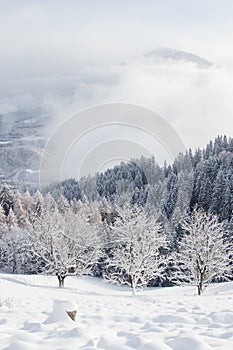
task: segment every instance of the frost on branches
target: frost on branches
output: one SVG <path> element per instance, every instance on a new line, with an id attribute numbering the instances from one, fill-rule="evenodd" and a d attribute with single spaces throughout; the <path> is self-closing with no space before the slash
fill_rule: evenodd
<path id="1" fill-rule="evenodd" d="M 179 244 L 178 253 L 174 254 L 174 260 L 177 268 L 174 279 L 174 283 L 191 284 L 197 286 L 198 290 L 198 295 L 200 295 L 203 291 L 214 279 L 227 277 L 230 272 L 230 258 L 232 255 L 232 248 L 229 242 L 225 239 L 226 233 L 223 228 L 223 223 L 219 223 L 217 216 L 207 214 L 201 209 L 195 208 L 190 219 L 183 221 L 182 226 L 186 233 Z"/>
<path id="2" fill-rule="evenodd" d="M 51 273 L 56 273 L 59 281 L 59 287 L 64 286 L 64 278 L 68 275 L 69 267 L 72 267 L 74 274 L 79 275 L 90 274 L 92 268 L 99 258 L 101 254 L 101 239 L 97 225 L 92 224 L 88 218 L 87 214 L 88 208 L 83 206 L 75 215 L 72 211 L 66 211 L 64 214 L 60 213 L 56 206 L 46 210 L 35 223 L 33 235 L 34 246 L 33 247 L 34 253 L 40 262 L 40 266 L 43 266 L 42 272 Z"/>
<path id="3" fill-rule="evenodd" d="M 110 226 L 111 234 L 111 252 L 107 260 L 107 264 L 108 268 L 104 277 L 108 280 L 120 284 L 125 284 L 130 285 L 134 296 L 137 287 L 145 287 L 151 279 L 161 277 L 164 270 L 166 257 L 165 253 L 166 243 L 166 239 L 165 235 L 162 231 L 162 226 L 158 221 L 158 217 L 149 217 L 143 209 L 137 206 L 126 205 L 122 208 L 117 208 L 118 215 L 113 225 Z"/>

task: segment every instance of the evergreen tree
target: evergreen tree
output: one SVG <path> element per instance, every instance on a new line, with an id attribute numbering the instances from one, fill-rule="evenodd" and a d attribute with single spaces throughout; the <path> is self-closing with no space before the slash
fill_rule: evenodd
<path id="1" fill-rule="evenodd" d="M 5 224 L 6 220 L 6 218 L 4 210 L 2 206 L 0 204 L 0 224 Z"/>
<path id="2" fill-rule="evenodd" d="M 42 194 L 38 189 L 35 194 L 33 196 L 33 210 L 35 219 L 36 219 L 41 215 L 44 208 L 44 199 Z"/>
<path id="3" fill-rule="evenodd" d="M 1 189 L 0 194 L 0 204 L 2 207 L 6 216 L 8 216 L 10 209 L 13 209 L 13 194 L 9 188 L 10 187 L 5 186 Z"/>
<path id="4" fill-rule="evenodd" d="M 29 191 L 27 190 L 24 194 L 21 201 L 23 209 L 24 209 L 27 215 L 27 218 L 30 223 L 33 223 L 34 219 L 34 204 L 33 199 Z"/>
<path id="5" fill-rule="evenodd" d="M 1 205 L 0 206 L 0 241 L 1 239 L 5 233 L 7 229 L 6 221 L 6 217 L 3 209 Z M 0 245 L 0 253 L 1 251 L 1 243 Z"/>
<path id="6" fill-rule="evenodd" d="M 70 205 L 68 201 L 65 197 L 66 196 L 61 195 L 57 200 L 56 203 L 59 211 L 64 214 L 66 211 L 70 209 Z"/>
<path id="7" fill-rule="evenodd" d="M 18 226 L 17 219 L 12 209 L 10 208 L 8 215 L 6 219 L 6 223 L 10 231 L 11 230 L 12 230 Z"/>

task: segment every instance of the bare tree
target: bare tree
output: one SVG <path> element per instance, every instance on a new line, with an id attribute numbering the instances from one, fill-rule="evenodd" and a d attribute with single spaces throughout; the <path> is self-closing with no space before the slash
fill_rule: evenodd
<path id="1" fill-rule="evenodd" d="M 102 228 L 102 223 L 99 212 L 94 206 L 83 204 L 75 215 L 71 210 L 66 213 L 65 222 L 65 237 L 71 242 L 72 248 L 72 254 L 74 257 L 75 272 L 78 276 L 91 274 L 93 266 L 96 264 L 103 253 Z"/>
<path id="2" fill-rule="evenodd" d="M 66 275 L 67 265 L 72 262 L 73 257 L 70 254 L 69 243 L 64 237 L 64 218 L 58 211 L 56 207 L 55 209 L 49 210 L 45 212 L 38 218 L 34 224 L 34 229 L 31 233 L 33 255 L 37 257 L 38 265 L 41 271 L 47 273 L 47 274 L 56 273 L 59 281 L 59 287 L 63 286 L 65 277 L 64 274 Z"/>
<path id="3" fill-rule="evenodd" d="M 224 239 L 225 232 L 223 223 L 219 223 L 216 215 L 209 215 L 202 210 L 195 208 L 190 219 L 182 221 L 182 226 L 186 233 L 181 241 L 180 240 L 178 251 L 174 256 L 177 269 L 175 276 L 175 281 L 184 284 L 189 284 L 197 286 L 198 290 L 198 295 L 200 295 L 207 286 L 216 278 L 227 276 L 230 271 L 230 256 L 232 253 L 232 248 L 229 242 Z"/>
<path id="4" fill-rule="evenodd" d="M 128 284 L 132 289 L 133 296 L 135 295 L 137 287 L 145 287 L 151 279 L 158 277 L 162 277 L 162 273 L 164 270 L 166 257 L 164 249 L 166 246 L 166 235 L 163 233 L 162 226 L 158 221 L 157 216 L 149 217 L 144 209 L 137 206 L 131 207 L 126 204 L 123 208 L 117 207 L 118 216 L 115 221 L 111 226 L 111 242 L 112 240 L 111 252 L 107 261 L 108 265 L 107 271 L 104 277 L 108 280 L 120 284 Z"/>
<path id="5" fill-rule="evenodd" d="M 97 261 L 101 254 L 101 239 L 98 233 L 98 227 L 91 223 L 87 216 L 87 212 L 81 210 L 76 214 L 69 210 L 63 213 L 59 212 L 56 207 L 43 213 L 37 220 L 34 226 L 34 231 L 32 232 L 33 246 L 33 255 L 37 256 L 38 260 L 41 261 L 42 270 L 49 274 L 56 273 L 59 283 L 59 287 L 64 286 L 64 280 L 68 274 L 69 266 L 70 268 L 72 265 L 73 273 L 79 276 L 90 273 L 93 266 Z"/>

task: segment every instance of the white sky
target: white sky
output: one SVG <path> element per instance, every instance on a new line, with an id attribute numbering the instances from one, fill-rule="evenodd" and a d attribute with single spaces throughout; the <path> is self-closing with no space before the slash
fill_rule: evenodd
<path id="1" fill-rule="evenodd" d="M 80 64 L 90 64 L 117 63 L 140 56 L 145 52 L 159 46 L 172 47 L 194 52 L 199 55 L 206 56 L 212 61 L 219 59 L 220 63 L 232 58 L 233 38 L 233 25 L 232 21 L 233 9 L 233 2 L 229 0 L 120 0 L 65 0 L 12 0 L 8 1 L 0 0 L 1 76 L 26 76 L 70 73 L 78 69 Z"/>

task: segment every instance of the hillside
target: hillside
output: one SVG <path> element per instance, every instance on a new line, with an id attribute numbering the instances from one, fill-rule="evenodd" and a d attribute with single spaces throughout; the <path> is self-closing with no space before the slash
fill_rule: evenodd
<path id="1" fill-rule="evenodd" d="M 144 59 L 156 63 L 170 62 L 193 63 L 197 65 L 201 68 L 208 68 L 212 66 L 214 64 L 209 61 L 197 55 L 192 53 L 174 49 L 170 48 L 157 48 L 148 52 L 144 55 Z"/>
<path id="2" fill-rule="evenodd" d="M 1 349 L 8 350 L 61 349 L 104 350 L 128 350 L 132 349 L 149 350 L 230 350 L 233 346 L 233 312 L 232 308 L 233 296 L 233 283 L 212 285 L 202 297 L 196 297 L 193 287 L 151 288 L 139 293 L 136 297 L 132 297 L 129 288 L 115 287 L 95 278 L 85 278 L 67 277 L 67 287 L 63 289 L 56 288 L 56 277 L 17 275 L 19 276 L 0 274 L 1 289 L 0 306 Z M 58 304 L 63 301 L 68 301 L 77 304 L 77 317 L 75 323 L 58 312 L 51 318 L 54 301 Z"/>
<path id="3" fill-rule="evenodd" d="M 7 183 L 12 186 L 16 186 L 20 183 L 38 183 L 38 174 L 41 155 L 46 141 L 43 135 L 45 126 L 48 120 L 48 115 L 41 109 L 32 110 L 29 109 L 25 110 L 13 111 L 6 114 L 0 114 L 0 157 L 1 161 L 0 168 L 0 183 Z"/>

